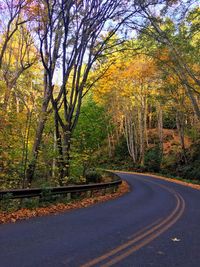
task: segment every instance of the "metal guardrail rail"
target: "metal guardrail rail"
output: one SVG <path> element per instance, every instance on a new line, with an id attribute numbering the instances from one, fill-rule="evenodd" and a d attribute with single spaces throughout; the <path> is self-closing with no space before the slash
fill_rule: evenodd
<path id="1" fill-rule="evenodd" d="M 76 193 L 89 191 L 100 190 L 110 188 L 117 188 L 122 182 L 121 178 L 116 175 L 116 174 L 110 172 L 106 172 L 113 177 L 115 177 L 115 180 L 111 182 L 101 183 L 90 184 L 76 185 L 70 186 L 56 187 L 38 188 L 26 189 L 22 189 L 6 190 L 0 191 L 0 200 L 4 199 L 5 197 L 9 199 L 31 198 L 34 197 L 42 197 L 46 191 L 47 193 L 48 191 L 48 195 L 58 195 L 72 193 Z"/>

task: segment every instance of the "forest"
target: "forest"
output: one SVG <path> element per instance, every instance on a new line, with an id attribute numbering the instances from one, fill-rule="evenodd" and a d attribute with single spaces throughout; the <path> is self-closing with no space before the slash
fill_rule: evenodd
<path id="1" fill-rule="evenodd" d="M 198 0 L 30 0 L 0 0 L 0 190 L 68 185 L 85 183 L 87 175 L 92 172 L 98 177 L 98 169 L 112 169 L 163 174 L 167 176 L 178 177 L 200 183 L 200 8 Z"/>

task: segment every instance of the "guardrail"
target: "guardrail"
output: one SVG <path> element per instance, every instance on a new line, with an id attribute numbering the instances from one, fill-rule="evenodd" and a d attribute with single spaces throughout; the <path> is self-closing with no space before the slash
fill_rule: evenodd
<path id="1" fill-rule="evenodd" d="M 55 187 L 42 188 L 22 189 L 6 190 L 0 191 L 0 200 L 4 199 L 5 197 L 8 199 L 18 199 L 25 198 L 40 197 L 44 196 L 44 192 L 48 192 L 48 195 L 62 195 L 70 193 L 77 193 L 90 191 L 107 189 L 108 188 L 113 188 L 115 191 L 122 182 L 121 178 L 116 175 L 116 174 L 110 172 L 106 172 L 110 175 L 115 178 L 115 180 L 111 182 L 101 183 L 90 184 L 76 185 L 71 186 Z"/>

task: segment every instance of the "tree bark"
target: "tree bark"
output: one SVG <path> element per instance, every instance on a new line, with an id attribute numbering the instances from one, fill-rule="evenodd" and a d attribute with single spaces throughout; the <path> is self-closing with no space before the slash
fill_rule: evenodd
<path id="1" fill-rule="evenodd" d="M 28 185 L 29 186 L 30 186 L 34 177 L 37 160 L 40 146 L 42 140 L 42 136 L 47 118 L 48 117 L 48 113 L 47 111 L 50 100 L 51 95 L 48 93 L 47 86 L 45 90 L 45 95 L 44 100 L 42 105 L 42 109 L 41 111 L 39 120 L 36 132 L 34 143 L 32 150 L 32 156 L 29 164 L 28 165 L 26 173 L 26 178 Z"/>
<path id="2" fill-rule="evenodd" d="M 126 116 L 125 117 L 124 126 L 125 134 L 127 145 L 128 150 L 129 154 L 130 155 L 132 159 L 134 164 L 135 164 L 137 159 L 135 143 L 134 136 L 135 138 L 134 130 L 135 132 L 134 122 L 133 124 L 132 116 L 131 112 L 127 112 Z"/>
<path id="3" fill-rule="evenodd" d="M 158 124 L 158 129 L 159 141 L 159 145 L 161 156 L 163 153 L 163 113 L 162 108 L 159 103 L 157 108 Z"/>
<path id="4" fill-rule="evenodd" d="M 179 111 L 177 111 L 176 114 L 176 123 L 179 135 L 180 141 L 182 152 L 182 157 L 183 155 L 182 159 L 185 164 L 187 163 L 186 151 L 185 144 L 185 117 L 183 113 Z"/>

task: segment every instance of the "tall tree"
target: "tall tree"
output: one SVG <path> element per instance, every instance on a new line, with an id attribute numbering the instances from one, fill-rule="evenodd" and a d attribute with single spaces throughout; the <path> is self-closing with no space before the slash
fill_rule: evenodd
<path id="1" fill-rule="evenodd" d="M 97 0 L 85 1 L 68 1 L 64 0 L 60 1 L 53 1 L 43 0 L 42 5 L 39 3 L 38 7 L 39 13 L 39 23 L 38 31 L 40 39 L 40 50 L 42 62 L 45 70 L 45 92 L 43 109 L 41 119 L 46 117 L 47 109 L 50 99 L 55 115 L 55 123 L 57 144 L 60 152 L 60 168 L 61 180 L 69 175 L 69 167 L 71 139 L 72 134 L 77 124 L 80 112 L 83 97 L 91 86 L 86 87 L 90 71 L 99 57 L 100 57 L 107 47 L 108 42 L 130 14 L 127 15 L 126 1 L 115 1 L 111 0 L 102 2 Z M 27 174 L 27 179 L 31 182 L 33 178 L 38 152 L 45 120 L 46 119 L 42 119 L 38 127 L 35 144 L 33 148 L 33 158 L 30 164 Z M 55 70 L 58 63 L 60 69 L 59 74 L 61 77 L 61 84 L 59 92 L 55 91 L 53 82 L 55 75 Z"/>
<path id="2" fill-rule="evenodd" d="M 45 125 L 48 115 L 51 111 L 51 109 L 48 110 L 49 104 L 52 96 L 53 90 L 53 80 L 60 51 L 61 42 L 63 31 L 62 17 L 60 9 L 59 1 L 52 1 L 44 0 L 42 1 L 36 1 L 29 7 L 29 11 L 30 15 L 35 17 L 34 23 L 39 40 L 39 50 L 42 62 L 44 69 L 44 86 L 42 102 L 40 113 L 33 146 L 32 152 L 26 173 L 26 179 L 28 184 L 32 184 L 31 183 L 33 179 L 40 146 Z M 68 1 L 70 9 L 70 3 Z"/>

